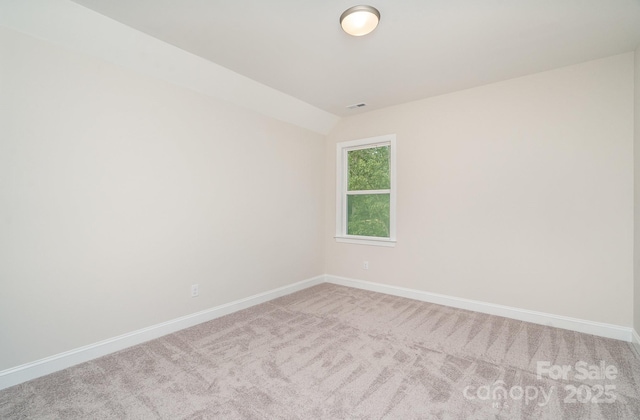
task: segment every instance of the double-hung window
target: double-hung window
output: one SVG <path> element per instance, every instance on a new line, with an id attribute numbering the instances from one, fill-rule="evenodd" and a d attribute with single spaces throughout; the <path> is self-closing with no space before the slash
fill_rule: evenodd
<path id="1" fill-rule="evenodd" d="M 396 241 L 395 214 L 396 189 L 395 184 L 395 134 L 378 137 L 338 143 L 337 148 L 337 185 L 336 238 L 338 242 L 360 243 L 369 245 L 394 246 Z"/>

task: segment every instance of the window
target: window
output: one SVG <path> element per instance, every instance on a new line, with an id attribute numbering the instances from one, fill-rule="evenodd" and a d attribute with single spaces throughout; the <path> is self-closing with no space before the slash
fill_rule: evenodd
<path id="1" fill-rule="evenodd" d="M 380 137 L 337 143 L 337 199 L 336 222 L 336 241 L 341 242 L 358 243 L 370 245 L 394 246 L 396 241 L 395 222 L 395 134 Z"/>

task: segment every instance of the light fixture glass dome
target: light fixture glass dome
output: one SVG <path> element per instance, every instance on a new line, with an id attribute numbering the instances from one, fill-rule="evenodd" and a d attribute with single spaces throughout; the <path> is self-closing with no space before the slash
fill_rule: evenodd
<path id="1" fill-rule="evenodd" d="M 372 6 L 362 5 L 358 5 L 350 8 L 344 11 L 340 18 L 340 23 L 344 31 L 349 34 L 355 36 L 363 36 L 373 31 L 377 26 L 380 19 L 380 14 L 378 10 Z"/>

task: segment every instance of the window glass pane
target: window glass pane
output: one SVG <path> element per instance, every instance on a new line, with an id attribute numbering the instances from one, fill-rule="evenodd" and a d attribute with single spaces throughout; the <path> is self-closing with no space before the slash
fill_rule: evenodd
<path id="1" fill-rule="evenodd" d="M 370 148 L 348 151 L 348 190 L 353 191 L 390 189 L 390 145 Z"/>
<path id="2" fill-rule="evenodd" d="M 365 194 L 361 195 L 347 195 L 347 235 L 353 235 L 379 237 L 390 237 L 390 194 Z"/>

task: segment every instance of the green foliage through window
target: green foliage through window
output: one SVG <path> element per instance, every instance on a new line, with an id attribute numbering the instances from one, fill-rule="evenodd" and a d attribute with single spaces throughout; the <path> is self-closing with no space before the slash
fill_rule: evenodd
<path id="1" fill-rule="evenodd" d="M 390 172 L 390 145 L 380 146 L 358 149 L 348 151 L 347 190 L 347 235 L 378 237 L 390 237 L 390 187 L 391 183 Z M 370 194 L 362 193 L 367 191 L 377 191 Z"/>
<path id="2" fill-rule="evenodd" d="M 381 237 L 390 237 L 389 225 L 390 217 L 390 194 L 367 194 L 365 195 L 349 195 L 347 205 L 347 234 L 351 235 Z"/>
<path id="3" fill-rule="evenodd" d="M 381 190 L 390 188 L 390 146 L 380 146 L 362 149 L 348 151 L 348 191 Z"/>

